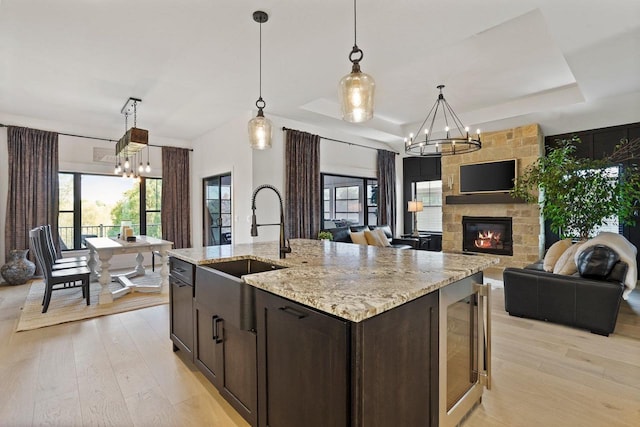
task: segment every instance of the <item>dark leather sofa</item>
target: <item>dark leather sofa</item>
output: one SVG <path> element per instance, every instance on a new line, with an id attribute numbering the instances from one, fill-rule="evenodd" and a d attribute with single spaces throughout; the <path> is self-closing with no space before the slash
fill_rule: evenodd
<path id="1" fill-rule="evenodd" d="M 624 281 L 628 267 L 624 261 L 616 261 L 607 276 L 602 278 L 590 277 L 583 277 L 578 273 L 571 275 L 560 275 L 544 271 L 541 262 L 530 265 L 524 268 L 506 268 L 503 274 L 504 283 L 505 309 L 512 316 L 532 318 L 586 329 L 594 333 L 607 336 L 614 331 L 624 288 Z"/>
<path id="2" fill-rule="evenodd" d="M 333 241 L 340 242 L 352 243 L 350 235 L 351 232 L 358 232 L 366 230 L 382 229 L 389 241 L 391 247 L 398 249 L 409 249 L 413 248 L 412 246 L 397 240 L 393 238 L 393 235 L 389 225 L 371 226 L 360 225 L 358 226 L 349 226 L 333 228 L 324 230 L 330 232 L 333 236 Z"/>

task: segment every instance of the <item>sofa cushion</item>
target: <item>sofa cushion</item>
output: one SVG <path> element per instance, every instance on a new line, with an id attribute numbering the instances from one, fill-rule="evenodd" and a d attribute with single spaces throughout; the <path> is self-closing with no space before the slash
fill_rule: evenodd
<path id="1" fill-rule="evenodd" d="M 617 282 L 624 283 L 627 275 L 628 269 L 628 264 L 623 261 L 618 261 L 613 267 L 610 273 L 605 280 L 613 282 Z"/>
<path id="2" fill-rule="evenodd" d="M 372 246 L 383 247 L 391 246 L 384 233 L 380 230 L 364 230 L 364 234 L 368 244 Z"/>
<path id="3" fill-rule="evenodd" d="M 577 272 L 577 266 L 575 260 L 575 253 L 584 242 L 578 242 L 573 244 L 569 249 L 565 250 L 556 263 L 553 270 L 553 274 L 571 275 Z"/>
<path id="4" fill-rule="evenodd" d="M 572 242 L 571 239 L 563 239 L 565 240 L 560 240 L 551 245 L 544 257 L 543 264 L 544 271 L 553 272 L 555 266 L 557 262 L 564 252 L 572 246 Z"/>
<path id="5" fill-rule="evenodd" d="M 337 227 L 335 228 L 328 229 L 325 231 L 329 231 L 333 236 L 333 241 L 336 242 L 346 242 L 351 243 L 352 241 L 350 237 L 350 231 L 349 227 Z"/>
<path id="6" fill-rule="evenodd" d="M 367 245 L 368 243 L 367 239 L 365 235 L 365 231 L 361 231 L 359 232 L 351 232 L 351 234 L 350 234 L 352 242 L 356 244 Z"/>
<path id="7" fill-rule="evenodd" d="M 375 229 L 371 231 L 371 232 L 377 236 L 377 237 L 380 242 L 380 246 L 385 247 L 387 247 L 391 246 L 391 240 L 382 229 L 378 228 Z"/>
<path id="8" fill-rule="evenodd" d="M 610 274 L 613 267 L 620 259 L 619 255 L 614 250 L 607 246 L 603 245 L 595 245 L 584 250 L 578 255 L 577 262 L 578 271 L 582 277 L 585 277 L 599 279 L 604 279 Z"/>
<path id="9" fill-rule="evenodd" d="M 358 225 L 354 226 L 351 226 L 349 227 L 352 233 L 353 232 L 361 232 L 367 230 L 369 230 L 369 227 L 365 225 Z"/>

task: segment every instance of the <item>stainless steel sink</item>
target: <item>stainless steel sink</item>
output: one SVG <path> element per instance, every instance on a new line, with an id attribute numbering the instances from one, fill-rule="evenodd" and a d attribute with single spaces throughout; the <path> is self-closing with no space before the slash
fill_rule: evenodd
<path id="1" fill-rule="evenodd" d="M 207 266 L 213 269 L 217 270 L 238 278 L 244 275 L 276 270 L 286 268 L 286 267 L 253 259 L 243 259 L 241 260 L 225 261 L 208 264 Z"/>
<path id="2" fill-rule="evenodd" d="M 243 330 L 255 330 L 255 288 L 243 281 L 241 277 L 245 275 L 259 273 L 281 269 L 287 267 L 252 259 L 241 259 L 243 260 L 223 261 L 200 266 L 196 270 L 196 279 L 195 294 L 197 303 L 207 306 L 215 305 L 215 315 Z"/>

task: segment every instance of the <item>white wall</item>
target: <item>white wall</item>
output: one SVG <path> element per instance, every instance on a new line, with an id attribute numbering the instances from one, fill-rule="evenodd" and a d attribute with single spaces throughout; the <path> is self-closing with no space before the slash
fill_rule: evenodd
<path id="1" fill-rule="evenodd" d="M 246 217 L 250 214 L 250 199 L 253 186 L 252 179 L 252 153 L 247 141 L 247 123 L 250 117 L 248 111 L 246 117 L 239 117 L 228 123 L 194 140 L 192 145 L 193 149 L 191 166 L 192 178 L 191 208 L 192 212 L 192 242 L 194 247 L 203 246 L 203 197 L 202 180 L 207 177 L 224 174 L 231 173 L 232 185 L 232 238 L 235 243 L 246 243 L 251 241 L 249 224 Z"/>

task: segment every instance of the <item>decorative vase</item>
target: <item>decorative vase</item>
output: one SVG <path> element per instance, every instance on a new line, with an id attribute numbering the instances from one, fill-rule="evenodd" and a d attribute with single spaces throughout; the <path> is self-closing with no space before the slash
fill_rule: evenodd
<path id="1" fill-rule="evenodd" d="M 0 274 L 8 285 L 20 285 L 26 283 L 26 281 L 32 277 L 35 272 L 36 267 L 35 264 L 26 258 L 29 249 L 21 250 L 16 249 L 9 252 L 9 259 L 7 263 L 0 268 Z"/>

